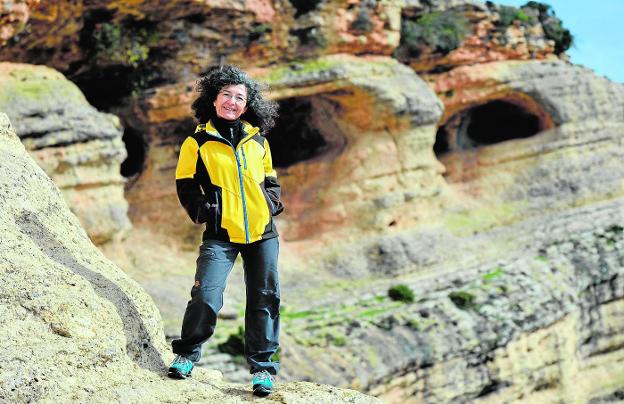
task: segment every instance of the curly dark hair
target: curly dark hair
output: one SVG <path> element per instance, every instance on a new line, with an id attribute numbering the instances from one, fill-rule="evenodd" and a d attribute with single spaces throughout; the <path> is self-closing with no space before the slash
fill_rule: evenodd
<path id="1" fill-rule="evenodd" d="M 277 118 L 278 103 L 274 101 L 265 99 L 262 93 L 267 87 L 255 81 L 239 68 L 231 65 L 225 65 L 225 66 L 212 68 L 200 78 L 197 82 L 196 90 L 200 93 L 199 97 L 193 102 L 192 106 L 195 116 L 200 123 L 205 123 L 215 116 L 216 112 L 213 104 L 220 90 L 225 86 L 243 84 L 247 90 L 247 110 L 240 118 L 258 127 L 265 133 L 275 126 L 275 119 Z"/>

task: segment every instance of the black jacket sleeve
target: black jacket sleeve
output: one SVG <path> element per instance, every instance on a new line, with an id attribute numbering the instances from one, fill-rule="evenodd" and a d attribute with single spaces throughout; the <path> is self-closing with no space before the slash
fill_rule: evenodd
<path id="1" fill-rule="evenodd" d="M 281 200 L 281 188 L 277 179 L 277 174 L 272 165 L 272 158 L 270 148 L 267 140 L 265 138 L 264 145 L 266 151 L 264 157 L 263 162 L 265 174 L 264 189 L 268 197 L 270 204 L 271 213 L 274 217 L 279 214 L 284 210 L 284 206 Z"/>
<path id="2" fill-rule="evenodd" d="M 264 189 L 268 197 L 270 203 L 271 213 L 274 216 L 280 214 L 284 209 L 283 203 L 282 203 L 280 198 L 281 194 L 281 188 L 278 182 L 276 177 L 265 177 L 264 185 Z"/>
<path id="3" fill-rule="evenodd" d="M 193 222 L 199 224 L 208 222 L 210 211 L 214 206 L 202 192 L 198 183 L 193 179 L 180 179 L 176 181 L 177 196 L 180 202 Z"/>
<path id="4" fill-rule="evenodd" d="M 197 178 L 196 168 L 199 157 L 198 153 L 199 149 L 197 142 L 194 138 L 188 137 L 182 144 L 176 169 L 176 188 L 179 201 L 186 211 L 190 218 L 195 223 L 205 223 L 209 217 L 210 210 L 213 206 L 203 192 Z"/>

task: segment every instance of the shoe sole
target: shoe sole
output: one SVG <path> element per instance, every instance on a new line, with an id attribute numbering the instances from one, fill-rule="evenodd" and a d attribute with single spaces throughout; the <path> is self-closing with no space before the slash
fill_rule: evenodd
<path id="1" fill-rule="evenodd" d="M 186 379 L 187 377 L 191 377 L 191 372 L 187 373 L 189 374 L 184 374 L 175 369 L 170 369 L 168 372 L 168 376 L 169 378 L 178 379 Z"/>
<path id="2" fill-rule="evenodd" d="M 274 390 L 265 388 L 265 387 L 260 386 L 255 388 L 254 387 L 253 394 L 260 397 L 264 397 L 267 396 L 273 392 L 273 391 Z"/>

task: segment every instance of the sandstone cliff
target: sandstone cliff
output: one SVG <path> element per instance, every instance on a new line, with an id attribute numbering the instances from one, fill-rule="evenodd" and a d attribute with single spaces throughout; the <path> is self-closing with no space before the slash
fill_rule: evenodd
<path id="1" fill-rule="evenodd" d="M 87 102 L 79 89 L 58 72 L 47 67 L 8 63 L 0 63 L 0 110 L 6 113 L 15 124 L 16 132 L 30 153 L 60 189 L 73 212 L 79 217 L 83 226 L 93 241 L 100 243 L 122 234 L 131 227 L 127 214 L 127 204 L 123 194 L 124 180 L 119 171 L 119 166 L 127 154 L 122 139 L 122 129 L 117 117 L 97 111 Z"/>
<path id="2" fill-rule="evenodd" d="M 225 383 L 219 372 L 197 369 L 192 380 L 178 381 L 167 379 L 165 363 L 172 359 L 164 339 L 159 314 L 150 297 L 132 280 L 101 254 L 90 241 L 75 216 L 70 213 L 57 188 L 28 155 L 14 132 L 5 114 L 0 114 L 0 187 L 3 208 L 0 213 L 0 230 L 3 236 L 0 246 L 0 313 L 2 320 L 1 336 L 2 340 L 0 371 L 0 402 L 169 402 L 193 401 L 237 403 L 253 400 L 248 386 Z M 315 384 L 301 382 L 278 385 L 279 391 L 266 401 L 283 403 L 336 402 L 366 403 L 378 401 L 359 393 Z"/>
<path id="3" fill-rule="evenodd" d="M 0 9 L 0 19 L 12 21 L 0 44 L 0 59 L 52 65 L 77 84 L 91 103 L 121 117 L 128 156 L 122 167 L 133 230 L 120 232 L 126 241 L 103 244 L 103 251 L 143 285 L 158 303 L 168 336 L 176 335 L 189 291 L 200 229 L 189 223 L 177 201 L 172 180 L 179 144 L 194 127 L 190 109 L 196 77 L 212 65 L 235 62 L 272 87 L 270 95 L 280 103 L 283 118 L 268 136 L 283 186 L 287 211 L 277 221 L 282 237 L 281 269 L 283 297 L 283 378 L 320 381 L 370 392 L 390 402 L 610 402 L 623 397 L 622 307 L 624 159 L 624 88 L 565 60 L 569 34 L 546 6 L 515 8 L 469 0 L 328 0 L 188 1 L 76 1 L 63 6 L 58 2 L 16 1 L 12 12 Z M 239 379 L 244 372 L 236 359 L 216 351 L 216 344 L 235 334 L 244 298 L 242 280 L 236 270 L 230 279 L 223 318 L 211 344 L 206 365 L 225 370 L 226 378 Z M 119 139 L 105 126 L 91 137 L 110 137 L 110 171 L 123 159 Z M 415 291 L 415 301 L 403 303 L 388 298 L 388 289 L 401 283 Z M 120 184 L 118 173 L 107 176 Z"/>

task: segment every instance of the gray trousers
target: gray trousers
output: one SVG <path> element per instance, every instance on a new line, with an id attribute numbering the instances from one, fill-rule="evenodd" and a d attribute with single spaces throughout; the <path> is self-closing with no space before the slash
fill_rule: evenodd
<path id="1" fill-rule="evenodd" d="M 216 325 L 217 315 L 223 305 L 223 294 L 228 276 L 239 253 L 243 257 L 246 290 L 245 333 L 245 355 L 252 373 L 265 369 L 272 374 L 277 374 L 280 363 L 270 361 L 279 346 L 279 317 L 280 293 L 277 266 L 277 261 L 279 250 L 279 242 L 277 237 L 247 244 L 239 244 L 214 240 L 205 240 L 201 245 L 198 259 L 194 285 L 191 291 L 191 297 L 185 312 L 180 339 L 172 341 L 173 353 L 183 355 L 195 363 L 201 358 L 201 345 L 213 335 Z"/>

